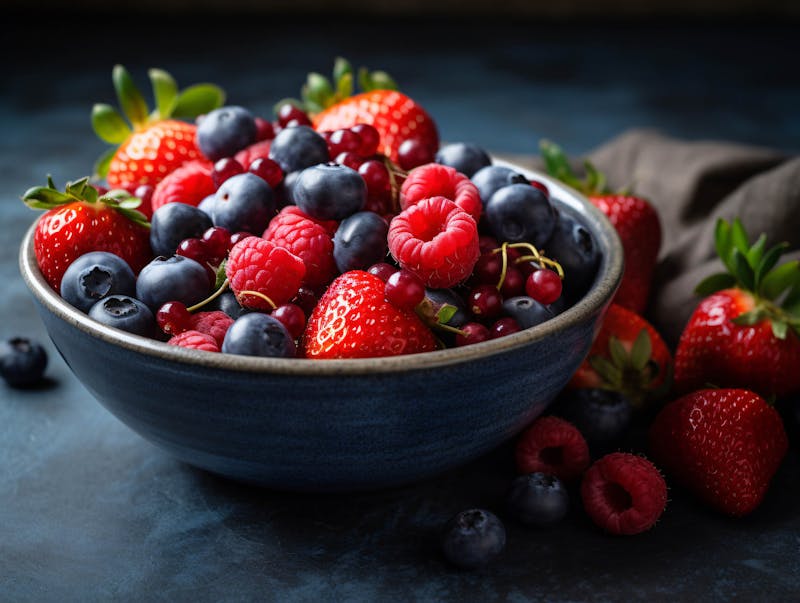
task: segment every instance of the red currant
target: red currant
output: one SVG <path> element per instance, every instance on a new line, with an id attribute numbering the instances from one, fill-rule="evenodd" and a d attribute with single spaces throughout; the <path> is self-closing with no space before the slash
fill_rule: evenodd
<path id="1" fill-rule="evenodd" d="M 304 312 L 306 316 L 310 316 L 310 315 L 317 304 L 318 299 L 313 290 L 302 285 L 295 296 L 291 301 L 291 303 L 296 304 Z"/>
<path id="2" fill-rule="evenodd" d="M 544 193 L 549 197 L 549 191 L 546 185 L 541 182 L 534 180 L 533 180 L 529 182 L 532 186 L 540 190 Z"/>
<path id="3" fill-rule="evenodd" d="M 435 150 L 419 139 L 415 138 L 411 138 L 404 141 L 398 148 L 398 162 L 401 168 L 407 171 L 424 164 L 433 162 L 435 158 Z"/>
<path id="4" fill-rule="evenodd" d="M 490 334 L 490 338 L 494 339 L 512 334 L 520 331 L 521 329 L 518 322 L 513 317 L 505 317 L 499 319 L 493 324 L 489 330 Z"/>
<path id="5" fill-rule="evenodd" d="M 185 239 L 177 246 L 176 255 L 180 255 L 194 260 L 204 265 L 208 260 L 208 249 L 205 242 L 198 238 L 188 238 L 190 239 Z"/>
<path id="6" fill-rule="evenodd" d="M 306 323 L 306 317 L 304 311 L 300 306 L 293 303 L 288 303 L 277 307 L 272 313 L 272 316 L 281 322 L 286 328 L 294 339 L 299 339 L 303 333 Z"/>
<path id="7" fill-rule="evenodd" d="M 217 263 L 225 258 L 230 248 L 231 233 L 223 227 L 211 227 L 203 233 L 202 240 L 205 244 L 209 258 L 209 260 L 217 260 L 212 263 Z"/>
<path id="8" fill-rule="evenodd" d="M 455 338 L 455 346 L 460 347 L 470 345 L 488 340 L 490 337 L 490 332 L 483 324 L 471 322 L 464 325 L 459 329 L 464 333 L 457 334 Z"/>
<path id="9" fill-rule="evenodd" d="M 490 252 L 500 247 L 500 246 L 495 238 L 489 235 L 481 235 L 479 238 L 479 246 L 481 253 L 485 253 Z"/>
<path id="10" fill-rule="evenodd" d="M 411 311 L 425 298 L 425 287 L 423 281 L 415 274 L 407 270 L 398 270 L 389 276 L 385 284 L 384 292 L 387 299 L 393 306 L 402 310 Z"/>
<path id="11" fill-rule="evenodd" d="M 311 122 L 307 114 L 301 109 L 291 103 L 285 103 L 279 107 L 277 114 L 278 123 L 283 127 L 291 127 L 295 125 L 311 125 Z"/>
<path id="12" fill-rule="evenodd" d="M 369 194 L 376 195 L 384 195 L 391 192 L 391 185 L 389 172 L 383 162 L 375 160 L 367 160 L 357 170 L 364 180 Z"/>
<path id="13" fill-rule="evenodd" d="M 529 275 L 525 284 L 525 290 L 528 296 L 545 305 L 553 303 L 560 297 L 562 289 L 562 283 L 561 279 L 556 272 L 548 269 L 540 269 L 533 272 Z"/>
<path id="14" fill-rule="evenodd" d="M 218 160 L 215 164 L 211 174 L 214 185 L 218 188 L 225 181 L 234 176 L 245 172 L 243 167 L 235 158 L 227 157 Z"/>
<path id="15" fill-rule="evenodd" d="M 186 306 L 181 302 L 175 301 L 171 301 L 162 305 L 156 312 L 156 320 L 159 327 L 166 335 L 177 335 L 189 329 L 191 315 L 188 311 Z"/>
<path id="16" fill-rule="evenodd" d="M 496 286 L 488 284 L 484 284 L 476 286 L 470 293 L 468 299 L 468 304 L 471 311 L 476 317 L 485 318 L 493 318 L 501 313 L 503 305 L 503 299 Z"/>
<path id="17" fill-rule="evenodd" d="M 390 213 L 391 209 L 391 196 L 387 194 L 381 195 L 368 195 L 367 200 L 364 207 L 364 211 L 370 211 L 383 216 Z M 386 222 L 390 222 L 392 215 Z"/>
<path id="18" fill-rule="evenodd" d="M 347 151 L 338 154 L 335 159 L 335 163 L 348 167 L 357 171 L 364 161 L 364 158 L 353 152 Z"/>
<path id="19" fill-rule="evenodd" d="M 371 274 L 376 276 L 385 282 L 389 279 L 390 276 L 398 271 L 396 267 L 384 262 L 380 262 L 369 267 L 367 271 Z"/>
<path id="20" fill-rule="evenodd" d="M 352 152 L 357 153 L 362 145 L 362 141 L 359 135 L 349 130 L 341 129 L 332 132 L 327 141 L 331 157 L 335 156 L 343 152 Z"/>
<path id="21" fill-rule="evenodd" d="M 499 254 L 490 253 L 483 253 L 478 259 L 473 269 L 473 278 L 476 283 L 485 284 L 492 284 L 496 285 L 499 281 L 502 271 L 502 258 Z"/>
<path id="22" fill-rule="evenodd" d="M 241 231 L 231 235 L 230 240 L 230 247 L 233 247 L 235 244 L 244 239 L 251 236 L 256 236 L 251 233 L 243 231 Z"/>
<path id="23" fill-rule="evenodd" d="M 272 140 L 275 136 L 275 132 L 272 123 L 260 117 L 256 117 L 255 120 L 257 131 L 257 141 Z"/>
<path id="24" fill-rule="evenodd" d="M 377 152 L 380 141 L 380 133 L 371 125 L 362 123 L 358 123 L 349 129 L 360 136 L 362 143 L 360 148 L 358 151 L 362 156 L 367 157 L 374 155 Z"/>
<path id="25" fill-rule="evenodd" d="M 283 178 L 283 173 L 278 163 L 268 158 L 257 158 L 249 166 L 248 171 L 258 176 L 267 182 L 271 188 L 275 188 L 279 185 Z"/>
<path id="26" fill-rule="evenodd" d="M 506 272 L 505 277 L 501 286 L 500 291 L 503 297 L 506 298 L 514 297 L 522 294 L 525 286 L 526 279 L 520 269 L 513 266 L 508 266 Z"/>

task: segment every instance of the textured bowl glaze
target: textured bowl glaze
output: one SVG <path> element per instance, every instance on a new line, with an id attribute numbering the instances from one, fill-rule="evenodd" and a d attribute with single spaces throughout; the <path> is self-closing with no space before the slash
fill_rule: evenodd
<path id="1" fill-rule="evenodd" d="M 389 358 L 319 361 L 261 358 L 209 353 L 175 347 L 100 325 L 65 302 L 49 287 L 38 269 L 33 251 L 33 226 L 21 245 L 20 268 L 51 339 L 75 375 L 100 402 L 126 424 L 182 461 L 235 479 L 281 489 L 315 491 L 367 489 L 407 483 L 439 473 L 481 455 L 517 433 L 543 411 L 585 358 L 599 321 L 619 284 L 624 257 L 616 232 L 602 214 L 577 193 L 544 176 L 516 168 L 546 183 L 560 210 L 574 214 L 591 231 L 604 254 L 594 284 L 583 299 L 550 321 L 519 333 L 467 347 Z"/>

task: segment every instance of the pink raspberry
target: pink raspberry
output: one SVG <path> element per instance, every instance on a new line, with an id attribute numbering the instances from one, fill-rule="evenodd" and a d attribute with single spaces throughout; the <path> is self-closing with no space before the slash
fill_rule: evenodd
<path id="1" fill-rule="evenodd" d="M 425 198 L 436 196 L 442 196 L 451 200 L 458 206 L 472 216 L 477 224 L 480 220 L 482 209 L 482 203 L 478 189 L 465 175 L 458 172 L 453 168 L 435 163 L 429 163 L 412 170 L 402 185 L 400 192 L 400 206 L 405 209 Z"/>
<path id="2" fill-rule="evenodd" d="M 597 526 L 613 534 L 633 535 L 646 531 L 654 525 L 665 509 L 667 502 L 667 489 L 666 484 L 659 470 L 646 458 L 628 453 L 617 452 L 605 456 L 594 463 L 585 474 L 581 486 L 581 495 L 586 512 Z"/>
<path id="3" fill-rule="evenodd" d="M 212 352 L 220 352 L 220 346 L 213 336 L 196 330 L 188 330 L 174 336 L 167 341 L 167 344 L 170 345 Z"/>
<path id="4" fill-rule="evenodd" d="M 303 260 L 306 270 L 303 283 L 314 289 L 329 284 L 338 273 L 333 254 L 333 241 L 325 228 L 305 215 L 298 209 L 290 210 L 288 206 L 272 219 L 268 227 L 263 234 L 264 239 L 286 249 Z"/>
<path id="5" fill-rule="evenodd" d="M 521 434 L 516 447 L 516 455 L 517 467 L 521 473 L 531 473 L 538 472 L 556 476 L 567 482 L 572 481 L 581 476 L 591 462 L 587 443 L 582 435 L 574 425 L 558 417 L 548 416 L 537 420 Z"/>
<path id="6" fill-rule="evenodd" d="M 480 254 L 476 222 L 469 214 L 444 197 L 440 196 L 422 200 L 406 209 L 392 220 L 388 234 L 389 251 L 401 266 L 419 276 L 428 287 L 443 288 L 454 286 L 470 275 Z"/>
<path id="7" fill-rule="evenodd" d="M 241 240 L 230 250 L 226 267 L 226 273 L 231 288 L 240 304 L 246 308 L 269 311 L 278 306 L 287 303 L 298 291 L 305 273 L 305 265 L 301 259 L 287 250 L 259 237 L 251 236 Z"/>
<path id="8" fill-rule="evenodd" d="M 212 336 L 221 348 L 227 330 L 234 321 L 230 316 L 221 311 L 208 311 L 206 312 L 198 312 L 190 316 L 189 325 L 189 329 L 203 333 Z"/>
<path id="9" fill-rule="evenodd" d="M 253 161 L 260 158 L 268 158 L 272 140 L 262 140 L 264 141 L 257 142 L 241 150 L 235 154 L 234 158 L 247 170 Z"/>
<path id="10" fill-rule="evenodd" d="M 283 208 L 280 213 L 292 214 L 310 220 L 319 225 L 328 233 L 331 238 L 333 238 L 339 225 L 339 222 L 335 220 L 320 220 L 312 217 L 306 214 L 298 207 L 294 205 L 290 205 Z"/>
<path id="11" fill-rule="evenodd" d="M 193 160 L 182 165 L 166 176 L 156 187 L 151 200 L 153 212 L 166 203 L 179 202 L 195 206 L 208 196 L 213 194 L 216 190 L 212 177 L 213 165 L 209 162 L 201 160 Z"/>

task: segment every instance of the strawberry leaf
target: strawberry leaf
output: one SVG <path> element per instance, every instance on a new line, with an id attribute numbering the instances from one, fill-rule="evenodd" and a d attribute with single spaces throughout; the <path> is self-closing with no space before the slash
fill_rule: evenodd
<path id="1" fill-rule="evenodd" d="M 225 283 L 227 278 L 226 273 L 226 264 L 227 260 L 223 260 L 217 268 L 215 272 L 215 280 L 214 291 L 219 290 Z"/>
<path id="2" fill-rule="evenodd" d="M 135 128 L 146 124 L 148 117 L 148 110 L 146 102 L 138 89 L 135 85 L 129 73 L 123 66 L 118 64 L 113 69 L 112 74 L 112 78 L 119 102 L 124 114 Z"/>
<path id="3" fill-rule="evenodd" d="M 116 189 L 109 191 L 99 198 L 99 201 L 114 208 L 135 209 L 141 205 L 142 201 L 141 199 L 132 195 L 127 191 L 123 189 Z"/>
<path id="4" fill-rule="evenodd" d="M 137 210 L 133 209 L 128 209 L 120 207 L 114 209 L 124 216 L 129 220 L 137 224 L 146 228 L 150 228 L 151 227 L 150 223 L 145 215 L 141 212 Z"/>
<path id="5" fill-rule="evenodd" d="M 456 306 L 449 304 L 445 304 L 441 306 L 436 315 L 436 322 L 439 324 L 447 324 L 453 317 L 458 311 L 458 309 Z"/>
<path id="6" fill-rule="evenodd" d="M 800 283 L 796 283 L 788 292 L 787 295 L 783 301 L 782 306 L 790 315 L 800 317 Z"/>
<path id="7" fill-rule="evenodd" d="M 340 100 L 350 97 L 353 93 L 353 77 L 352 73 L 347 73 L 336 81 L 336 98 Z"/>
<path id="8" fill-rule="evenodd" d="M 731 273 L 717 273 L 707 277 L 699 283 L 695 289 L 696 294 L 704 297 L 721 290 L 730 288 L 736 286 L 736 279 Z"/>
<path id="9" fill-rule="evenodd" d="M 623 375 L 622 370 L 616 367 L 613 363 L 603 356 L 596 355 L 589 357 L 589 363 L 605 383 L 611 386 L 618 386 L 622 383 Z"/>
<path id="10" fill-rule="evenodd" d="M 738 217 L 734 219 L 731 229 L 731 238 L 734 248 L 738 250 L 745 258 L 750 248 L 747 232 Z"/>
<path id="11" fill-rule="evenodd" d="M 151 69 L 147 72 L 151 82 L 158 118 L 165 119 L 171 116 L 178 97 L 178 89 L 177 84 L 169 73 L 160 69 Z"/>
<path id="12" fill-rule="evenodd" d="M 746 253 L 746 257 L 750 266 L 755 270 L 756 270 L 762 258 L 766 243 L 766 236 L 763 232 L 756 242 L 749 249 Z"/>
<path id="13" fill-rule="evenodd" d="M 92 110 L 91 117 L 92 126 L 95 132 L 102 140 L 111 144 L 119 144 L 125 141 L 131 135 L 131 129 L 120 114 L 111 106 L 107 104 L 95 104 Z"/>
<path id="14" fill-rule="evenodd" d="M 787 322 L 780 320 L 774 320 L 774 318 L 771 322 L 771 326 L 772 332 L 775 338 L 782 340 L 786 338 L 788 331 L 788 326 Z"/>
<path id="15" fill-rule="evenodd" d="M 101 180 L 107 176 L 111 162 L 116 153 L 117 149 L 115 148 L 111 148 L 101 155 L 96 161 L 93 168 L 94 177 Z"/>
<path id="16" fill-rule="evenodd" d="M 27 190 L 22 197 L 23 202 L 30 208 L 35 209 L 51 209 L 58 206 L 75 200 L 65 193 L 59 191 L 54 188 L 37 186 Z"/>
<path id="17" fill-rule="evenodd" d="M 320 74 L 312 72 L 308 74 L 307 82 L 303 87 L 301 94 L 304 101 L 315 103 L 326 108 L 334 99 L 334 90 L 329 80 Z"/>
<path id="18" fill-rule="evenodd" d="M 607 188 L 605 175 L 596 168 L 589 160 L 584 161 L 584 166 L 586 173 L 586 180 L 583 186 L 587 192 L 596 193 L 606 192 Z"/>
<path id="19" fill-rule="evenodd" d="M 761 284 L 764 278 L 776 264 L 780 257 L 789 247 L 787 243 L 781 243 L 781 244 L 774 246 L 767 251 L 761 259 L 756 268 L 756 292 L 760 292 Z"/>
<path id="20" fill-rule="evenodd" d="M 757 324 L 764 320 L 767 316 L 767 312 L 763 307 L 758 307 L 753 310 L 742 314 L 732 319 L 733 323 L 740 326 L 752 326 Z"/>
<path id="21" fill-rule="evenodd" d="M 196 84 L 188 87 L 179 93 L 170 113 L 172 117 L 187 119 L 191 119 L 209 112 L 220 107 L 224 104 L 226 96 L 224 91 L 219 87 L 214 84 Z"/>
<path id="22" fill-rule="evenodd" d="M 609 339 L 609 353 L 612 361 L 615 366 L 620 368 L 625 367 L 628 363 L 628 353 L 618 338 L 612 335 Z"/>
<path id="23" fill-rule="evenodd" d="M 755 273 L 747 261 L 745 254 L 747 252 L 741 252 L 739 248 L 735 247 L 732 252 L 731 257 L 731 262 L 733 266 L 733 272 L 737 280 L 744 289 L 751 291 L 754 289 L 755 281 Z"/>
<path id="24" fill-rule="evenodd" d="M 759 292 L 765 299 L 774 300 L 782 293 L 800 282 L 800 261 L 795 260 L 780 265 L 772 270 L 764 277 Z"/>
<path id="25" fill-rule="evenodd" d="M 357 74 L 359 86 L 362 91 L 367 92 L 372 90 L 372 86 L 371 77 L 370 73 L 368 69 L 364 67 L 360 67 Z"/>
<path id="26" fill-rule="evenodd" d="M 579 190 L 583 190 L 583 184 L 575 175 L 568 160 L 566 155 L 558 145 L 547 140 L 542 140 L 540 143 L 540 152 L 545 164 L 546 170 L 549 175 Z"/>
<path id="27" fill-rule="evenodd" d="M 338 88 L 342 78 L 349 76 L 351 84 L 352 86 L 353 67 L 347 60 L 342 57 L 336 57 L 333 69 L 333 82 Z M 350 94 L 346 95 L 350 97 Z"/>
<path id="28" fill-rule="evenodd" d="M 646 329 L 642 329 L 639 333 L 631 349 L 630 360 L 633 368 L 639 371 L 643 371 L 652 357 L 652 346 L 649 334 Z"/>
<path id="29" fill-rule="evenodd" d="M 731 253 L 733 246 L 731 234 L 731 228 L 726 220 L 719 218 L 715 226 L 715 236 L 714 234 L 716 252 L 729 271 L 733 272 L 734 268 L 731 262 Z"/>
<path id="30" fill-rule="evenodd" d="M 373 71 L 371 74 L 371 82 L 373 90 L 396 90 L 399 88 L 397 84 L 389 74 L 384 71 Z"/>
<path id="31" fill-rule="evenodd" d="M 73 200 L 86 200 L 86 191 L 87 187 L 92 189 L 95 193 L 94 198 L 95 201 L 97 197 L 95 188 L 89 186 L 89 177 L 85 177 L 73 182 L 67 183 L 65 190 L 66 194 L 73 198 Z"/>

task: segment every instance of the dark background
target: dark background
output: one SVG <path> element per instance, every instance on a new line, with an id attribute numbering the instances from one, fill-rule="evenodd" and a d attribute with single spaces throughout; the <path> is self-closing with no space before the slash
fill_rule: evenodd
<path id="1" fill-rule="evenodd" d="M 328 72 L 336 55 L 388 72 L 435 117 L 445 140 L 470 140 L 501 154 L 532 155 L 541 136 L 557 140 L 572 154 L 582 154 L 631 127 L 652 127 L 685 139 L 715 138 L 773 147 L 795 154 L 800 148 L 800 80 L 796 76 L 800 39 L 794 2 L 715 2 L 427 3 L 402 3 L 336 4 L 344 10 L 307 2 L 261 3 L 161 2 L 72 4 L 12 1 L 0 43 L 5 72 L 0 84 L 0 283 L 0 337 L 25 334 L 47 341 L 16 267 L 17 245 L 35 216 L 18 201 L 23 191 L 52 173 L 58 183 L 85 175 L 105 146 L 90 133 L 89 112 L 93 102 L 114 102 L 110 78 L 112 64 L 123 62 L 146 90 L 146 68 L 156 66 L 170 70 L 182 86 L 207 79 L 225 87 L 230 101 L 266 115 L 275 101 L 298 91 L 308 70 Z M 633 538 L 611 538 L 597 532 L 577 507 L 562 525 L 543 533 L 508 522 L 509 545 L 499 563 L 474 576 L 445 566 L 436 549 L 437 530 L 453 513 L 476 504 L 502 513 L 502 495 L 514 471 L 508 447 L 433 481 L 386 492 L 332 496 L 302 496 L 251 489 L 181 465 L 122 425 L 90 397 L 50 346 L 49 385 L 33 392 L 0 387 L 0 601 L 170 600 L 365 600 L 573 600 L 792 600 L 800 590 L 797 452 L 793 448 L 763 506 L 748 520 L 731 521 L 704 510 L 685 493 L 672 489 L 669 508 L 652 532 Z"/>

